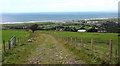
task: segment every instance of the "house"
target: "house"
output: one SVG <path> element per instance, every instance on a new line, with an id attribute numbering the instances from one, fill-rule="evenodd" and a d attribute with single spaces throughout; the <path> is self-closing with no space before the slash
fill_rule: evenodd
<path id="1" fill-rule="evenodd" d="M 64 31 L 64 29 L 62 28 L 56 28 L 56 31 Z"/>
<path id="2" fill-rule="evenodd" d="M 97 31 L 99 32 L 103 32 L 104 33 L 108 31 Z"/>
<path id="3" fill-rule="evenodd" d="M 81 29 L 76 32 L 86 32 L 86 30 L 85 29 Z"/>
<path id="4" fill-rule="evenodd" d="M 56 31 L 64 31 L 65 28 L 60 26 L 61 27 L 56 27 Z"/>

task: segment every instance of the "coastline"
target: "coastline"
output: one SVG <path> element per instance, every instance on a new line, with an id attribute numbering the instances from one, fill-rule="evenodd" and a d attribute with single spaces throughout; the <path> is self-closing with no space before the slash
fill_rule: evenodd
<path id="1" fill-rule="evenodd" d="M 74 20 L 61 20 L 56 21 L 52 20 L 54 21 L 35 21 L 23 22 L 4 22 L 6 23 L 1 22 L 0 25 L 5 24 L 19 24 L 32 23 L 43 23 L 50 22 L 57 23 L 60 22 L 61 23 L 70 22 Z M 95 18 L 83 19 L 78 19 L 81 20 L 95 20 L 104 19 L 102 20 L 107 19 L 118 19 L 118 17 L 113 17 L 115 18 Z M 79 20 L 75 20 L 74 21 L 78 21 Z"/>

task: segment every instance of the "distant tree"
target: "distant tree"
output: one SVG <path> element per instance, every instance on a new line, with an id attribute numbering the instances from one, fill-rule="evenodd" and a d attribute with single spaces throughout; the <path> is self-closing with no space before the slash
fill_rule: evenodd
<path id="1" fill-rule="evenodd" d="M 63 30 L 68 31 L 77 32 L 77 29 L 74 27 L 65 27 L 65 29 Z"/>
<path id="2" fill-rule="evenodd" d="M 65 31 L 70 31 L 70 27 L 65 27 Z"/>
<path id="3" fill-rule="evenodd" d="M 118 26 L 120 25 L 114 22 L 107 21 L 107 22 L 102 24 L 101 27 L 103 29 L 107 31 L 108 32 L 115 33 L 120 32 L 118 29 L 119 29 Z"/>
<path id="4" fill-rule="evenodd" d="M 72 29 L 73 32 L 77 32 L 77 30 L 74 26 Z"/>
<path id="5" fill-rule="evenodd" d="M 84 27 L 86 26 L 83 26 L 79 29 L 86 29 Z"/>
<path id="6" fill-rule="evenodd" d="M 94 28 L 92 28 L 87 31 L 88 32 L 98 32 L 98 30 Z"/>
<path id="7" fill-rule="evenodd" d="M 34 24 L 30 26 L 30 30 L 31 29 L 33 33 L 37 30 L 38 26 L 37 24 Z"/>
<path id="8" fill-rule="evenodd" d="M 119 22 L 117 27 L 118 29 L 117 28 L 118 32 L 119 33 L 120 33 L 120 24 Z M 120 34 L 119 34 L 119 35 L 120 35 Z"/>

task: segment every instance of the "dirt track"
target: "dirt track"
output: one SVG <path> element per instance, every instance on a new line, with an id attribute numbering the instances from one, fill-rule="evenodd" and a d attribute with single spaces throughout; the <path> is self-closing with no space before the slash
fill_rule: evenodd
<path id="1" fill-rule="evenodd" d="M 40 34 L 36 37 L 34 37 L 38 39 L 36 39 L 36 43 L 39 43 L 38 47 L 37 47 L 35 52 L 33 52 L 33 54 L 29 56 L 28 63 L 29 64 L 83 64 L 84 62 L 80 60 L 78 60 L 74 57 L 76 56 L 72 54 L 74 53 L 72 53 L 67 49 L 64 47 L 62 43 L 64 42 L 61 42 L 56 39 L 51 35 L 47 34 L 42 34 L 44 33 Z M 38 38 L 44 38 L 42 40 Z"/>

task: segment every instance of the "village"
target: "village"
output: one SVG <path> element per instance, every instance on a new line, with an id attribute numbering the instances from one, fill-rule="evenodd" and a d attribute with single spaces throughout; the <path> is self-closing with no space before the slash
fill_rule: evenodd
<path id="1" fill-rule="evenodd" d="M 96 19 L 86 19 L 82 20 L 71 20 L 57 21 L 42 22 L 41 24 L 41 22 L 35 23 L 28 23 L 18 24 L 20 25 L 16 24 L 18 25 L 7 24 L 3 24 L 2 28 L 3 30 L 10 29 L 24 29 L 28 31 L 30 26 L 33 24 L 38 24 L 38 26 L 37 30 L 47 30 L 60 31 L 64 31 L 79 32 L 105 32 L 116 33 L 120 32 L 118 31 L 119 27 L 118 29 L 119 24 L 117 20 L 118 19 L 98 19 L 100 20 Z"/>

